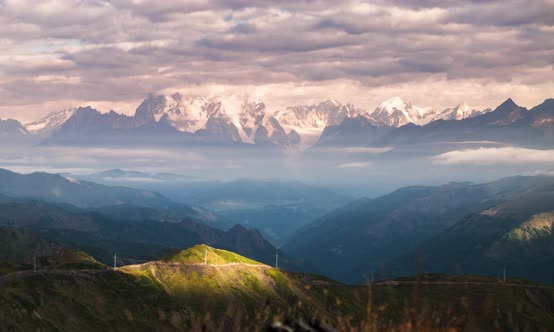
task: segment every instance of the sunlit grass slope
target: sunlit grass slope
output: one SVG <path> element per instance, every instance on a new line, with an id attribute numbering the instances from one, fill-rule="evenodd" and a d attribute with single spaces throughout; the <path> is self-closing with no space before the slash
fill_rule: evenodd
<path id="1" fill-rule="evenodd" d="M 204 264 L 207 255 L 207 264 L 220 265 L 236 263 L 255 264 L 263 264 L 227 250 L 217 249 L 204 244 L 202 244 L 181 251 L 173 255 L 167 257 L 162 260 L 165 262 L 170 263 L 193 264 Z"/>
<path id="2" fill-rule="evenodd" d="M 99 331 L 262 331 L 276 322 L 283 322 L 297 330 L 310 324 L 316 330 L 365 331 L 480 331 L 503 330 L 554 330 L 554 288 L 524 284 L 520 281 L 509 280 L 523 285 L 512 286 L 504 285 L 493 278 L 432 275 L 399 279 L 387 284 L 377 284 L 369 286 L 348 286 L 323 277 L 287 272 L 258 263 L 236 254 L 201 245 L 180 252 L 160 261 L 122 267 L 115 271 L 107 268 L 90 269 L 87 264 L 94 261 L 85 254 L 72 252 L 66 260 L 59 260 L 57 269 L 45 269 L 36 273 L 27 271 L 25 277 L 7 279 L 0 275 L 0 330 L 15 331 Z M 215 263 L 203 265 L 206 250 L 213 256 Z M 427 282 L 455 282 L 455 284 L 416 284 L 417 279 Z"/>
<path id="3" fill-rule="evenodd" d="M 228 251 L 217 249 L 204 245 L 198 245 L 163 259 L 162 261 L 124 267 L 119 270 L 126 273 L 148 278 L 154 284 L 158 284 L 181 303 L 202 316 L 196 317 L 211 321 L 205 315 L 223 317 L 233 320 L 239 316 L 241 320 L 269 324 L 275 316 L 296 316 L 305 317 L 309 315 L 334 318 L 329 320 L 336 320 L 335 313 L 331 314 L 331 310 L 341 303 L 357 303 L 349 309 L 349 317 L 360 320 L 364 311 L 363 295 L 365 291 L 361 288 L 346 286 L 333 282 L 333 287 L 326 291 L 312 290 L 311 284 L 304 281 L 301 274 L 290 274 Z M 208 254 L 208 265 L 204 265 L 206 250 Z M 341 299 L 337 301 L 336 297 L 340 293 Z"/>

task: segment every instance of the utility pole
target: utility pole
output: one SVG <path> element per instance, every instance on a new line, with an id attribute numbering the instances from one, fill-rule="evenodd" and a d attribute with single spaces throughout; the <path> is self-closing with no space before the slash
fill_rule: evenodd
<path id="1" fill-rule="evenodd" d="M 276 249 L 276 258 L 275 267 L 276 269 L 280 268 L 278 266 L 278 261 L 279 257 L 278 253 L 278 249 Z"/>
<path id="2" fill-rule="evenodd" d="M 117 256 L 115 252 L 114 254 L 114 263 L 113 267 L 115 271 L 117 268 Z"/>
<path id="3" fill-rule="evenodd" d="M 33 270 L 36 274 L 37 270 L 36 257 L 36 256 L 33 256 Z"/>
<path id="4" fill-rule="evenodd" d="M 374 280 L 373 271 L 371 271 L 371 283 L 374 283 Z"/>
<path id="5" fill-rule="evenodd" d="M 205 260 L 204 265 L 206 265 L 207 266 L 208 252 L 206 248 L 205 253 Z"/>
<path id="6" fill-rule="evenodd" d="M 506 283 L 506 268 L 504 268 L 503 273 L 503 282 Z"/>

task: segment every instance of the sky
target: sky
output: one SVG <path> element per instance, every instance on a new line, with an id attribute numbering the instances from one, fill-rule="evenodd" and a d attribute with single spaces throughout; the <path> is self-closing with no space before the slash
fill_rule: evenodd
<path id="1" fill-rule="evenodd" d="M 370 110 L 386 99 L 399 96 L 418 105 L 441 109 L 465 102 L 479 108 L 495 107 L 510 96 L 521 106 L 531 107 L 554 95 L 554 0 L 455 1 L 423 0 L 330 1 L 316 0 L 192 0 L 188 1 L 100 0 L 0 0 L 0 118 L 15 118 L 26 122 L 63 108 L 90 105 L 102 111 L 115 110 L 129 115 L 149 93 L 182 92 L 185 96 L 222 97 L 236 96 L 264 101 L 270 109 L 279 109 L 290 105 L 315 103 L 330 98 Z"/>

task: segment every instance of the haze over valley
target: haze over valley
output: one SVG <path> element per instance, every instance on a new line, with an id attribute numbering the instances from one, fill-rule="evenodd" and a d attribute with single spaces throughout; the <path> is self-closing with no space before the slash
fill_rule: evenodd
<path id="1" fill-rule="evenodd" d="M 176 0 L 0 0 L 0 331 L 554 331 L 554 6 L 551 0 L 460 1 L 354 0 L 340 1 Z"/>

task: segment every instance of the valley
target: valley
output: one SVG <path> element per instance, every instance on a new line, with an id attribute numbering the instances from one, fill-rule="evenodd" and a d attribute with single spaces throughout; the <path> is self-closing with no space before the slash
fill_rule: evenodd
<path id="1" fill-rule="evenodd" d="M 192 331 L 197 332 L 479 332 L 483 331 L 554 332 L 554 0 L 474 0 L 470 1 L 404 0 L 293 1 L 241 0 L 0 0 L 0 332 Z"/>
<path id="2" fill-rule="evenodd" d="M 125 170 L 105 172 L 119 177 L 89 176 L 83 179 L 44 173 L 24 175 L 3 170 L 0 186 L 0 298 L 2 326 L 10 330 L 91 330 L 99 326 L 119 330 L 285 330 L 289 329 L 305 331 L 353 330 L 376 331 L 411 329 L 418 330 L 516 329 L 554 326 L 554 298 L 549 271 L 554 177 L 545 175 L 509 177 L 488 183 L 451 183 L 440 186 L 407 186 L 381 197 L 355 199 L 299 183 L 242 181 L 227 183 L 199 183 L 179 192 L 180 184 L 167 191 L 170 196 L 193 204 L 178 203 L 148 187 L 122 187 L 117 181 L 125 178 Z M 214 212 L 198 204 L 213 208 L 232 198 L 244 202 L 268 202 L 288 199 L 306 203 L 308 196 L 314 202 L 347 201 L 340 206 L 289 229 L 291 235 L 284 245 L 276 246 L 253 227 L 267 225 L 267 221 L 251 225 L 235 225 L 224 210 Z M 277 227 L 285 228 L 292 219 L 281 218 Z M 135 177 L 150 176 L 145 173 L 128 173 Z"/>

